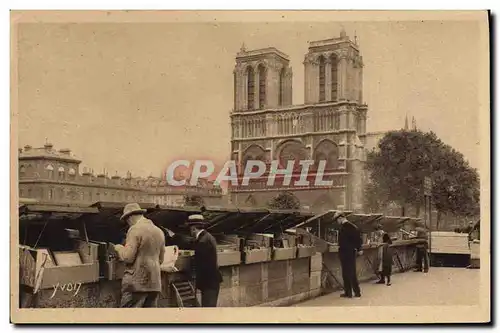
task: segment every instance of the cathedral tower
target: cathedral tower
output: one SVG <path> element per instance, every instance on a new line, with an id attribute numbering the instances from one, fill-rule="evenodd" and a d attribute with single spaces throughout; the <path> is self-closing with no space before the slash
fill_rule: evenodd
<path id="1" fill-rule="evenodd" d="M 307 172 L 311 179 L 317 176 L 318 167 L 324 160 L 323 184 L 317 185 L 313 182 L 290 184 L 285 182 L 282 174 L 277 182 L 269 185 L 265 174 L 246 185 L 239 184 L 229 188 L 232 203 L 241 206 L 264 207 L 278 195 L 287 192 L 295 197 L 302 208 L 317 212 L 332 209 L 362 211 L 364 174 L 367 106 L 363 103 L 362 88 L 362 59 L 356 40 L 351 41 L 343 29 L 338 38 L 310 42 L 304 63 L 305 71 L 305 104 L 292 105 L 292 72 L 287 55 L 272 47 L 249 51 L 244 47 L 237 53 L 234 74 L 234 108 L 230 115 L 232 128 L 231 141 L 231 159 L 237 161 L 241 177 L 248 160 L 259 160 L 268 165 L 278 160 L 280 170 L 286 168 L 289 161 L 295 166 L 300 161 L 307 160 L 314 161 L 314 166 Z M 286 170 L 296 178 L 298 169 Z"/>
<path id="2" fill-rule="evenodd" d="M 363 63 L 357 43 L 350 40 L 343 29 L 340 34 L 340 37 L 326 40 L 310 42 L 309 51 L 306 55 L 304 61 L 305 77 L 305 104 L 311 104 L 341 101 L 350 101 L 362 103 L 362 75 Z"/>
<path id="3" fill-rule="evenodd" d="M 287 55 L 273 47 L 257 50 L 247 51 L 244 44 L 236 58 L 236 65 L 234 71 L 234 111 L 251 111 L 288 106 L 292 104 L 292 70 L 289 64 L 289 59 Z"/>

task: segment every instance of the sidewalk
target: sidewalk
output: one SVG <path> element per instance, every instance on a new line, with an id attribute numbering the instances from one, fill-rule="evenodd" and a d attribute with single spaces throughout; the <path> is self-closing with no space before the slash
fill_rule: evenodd
<path id="1" fill-rule="evenodd" d="M 404 306 L 455 305 L 474 305 L 479 303 L 479 293 L 480 273 L 479 269 L 451 268 L 431 267 L 428 273 L 407 272 L 393 275 L 391 279 L 392 286 L 374 284 L 375 280 L 361 284 L 362 298 L 345 299 L 340 297 L 340 291 L 293 305 L 297 307 L 332 306 L 389 306 L 400 305 Z"/>

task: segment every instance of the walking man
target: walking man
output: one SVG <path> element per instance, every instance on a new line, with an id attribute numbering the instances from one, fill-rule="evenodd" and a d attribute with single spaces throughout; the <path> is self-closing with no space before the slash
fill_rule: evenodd
<path id="1" fill-rule="evenodd" d="M 356 257 L 363 253 L 361 248 L 362 244 L 360 231 L 357 226 L 345 218 L 344 214 L 340 212 L 336 212 L 333 218 L 335 220 L 340 224 L 339 237 L 339 255 L 341 263 L 342 274 L 344 286 L 344 292 L 340 297 L 352 298 L 354 292 L 354 297 L 361 297 L 361 294 L 359 284 L 357 277 L 356 264 Z"/>
<path id="2" fill-rule="evenodd" d="M 428 243 L 428 236 L 426 230 L 422 228 L 417 228 L 417 239 L 423 240 L 423 242 L 416 245 L 416 268 L 413 270 L 416 272 L 422 272 L 427 273 L 429 269 Z M 423 262 L 423 267 L 421 266 Z"/>
<path id="3" fill-rule="evenodd" d="M 189 216 L 187 224 L 189 227 L 192 239 L 173 233 L 171 230 L 167 229 L 168 234 L 177 245 L 182 249 L 195 250 L 194 259 L 195 281 L 196 289 L 200 290 L 202 299 L 201 302 L 201 307 L 216 307 L 217 304 L 222 276 L 220 272 L 217 260 L 217 251 L 215 238 L 208 232 L 204 228 L 206 224 L 203 216 L 198 214 Z"/>
<path id="4" fill-rule="evenodd" d="M 130 226 L 127 233 L 125 246 L 118 244 L 114 246 L 119 257 L 126 265 L 122 282 L 122 288 L 121 307 L 157 307 L 158 300 L 161 290 L 161 271 L 160 267 L 164 259 L 165 247 L 165 236 L 161 229 L 154 225 L 152 221 L 142 215 L 147 211 L 140 208 L 139 204 L 135 203 L 125 205 L 121 220 L 126 222 Z"/>

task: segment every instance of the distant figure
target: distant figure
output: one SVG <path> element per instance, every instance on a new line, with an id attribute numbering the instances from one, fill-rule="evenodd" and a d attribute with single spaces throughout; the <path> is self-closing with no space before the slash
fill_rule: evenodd
<path id="1" fill-rule="evenodd" d="M 217 304 L 222 276 L 220 272 L 217 260 L 217 250 L 215 238 L 209 233 L 203 229 L 206 224 L 203 216 L 197 214 L 189 216 L 187 224 L 189 226 L 192 239 L 173 233 L 171 230 L 167 229 L 168 234 L 177 245 L 182 249 L 189 249 L 195 251 L 194 257 L 195 283 L 197 289 L 201 291 L 202 301 L 202 307 L 216 307 Z"/>
<path id="2" fill-rule="evenodd" d="M 464 228 L 462 232 L 465 233 L 470 234 L 474 229 L 474 224 L 471 220 L 471 222 L 469 222 L 468 226 Z"/>
<path id="3" fill-rule="evenodd" d="M 358 227 L 346 219 L 343 213 L 337 212 L 334 215 L 333 220 L 338 222 L 340 225 L 339 238 L 338 242 L 339 246 L 339 255 L 341 264 L 344 287 L 344 292 L 340 297 L 352 298 L 354 293 L 354 297 L 361 297 L 359 283 L 357 278 L 356 263 L 356 259 L 357 255 L 363 255 L 362 247 L 361 235 Z"/>
<path id="4" fill-rule="evenodd" d="M 139 204 L 132 203 L 125 206 L 121 217 L 130 227 L 127 233 L 125 245 L 117 244 L 114 247 L 119 257 L 126 265 L 122 281 L 122 288 L 121 307 L 133 307 L 140 308 L 157 307 L 157 305 L 161 290 L 161 265 L 164 259 L 165 247 L 165 236 L 161 229 L 154 225 L 152 221 L 142 215 L 147 211 L 140 208 Z"/>
<path id="5" fill-rule="evenodd" d="M 383 238 L 383 245 L 379 247 L 379 251 L 378 255 L 379 259 L 379 268 L 380 280 L 376 283 L 381 284 L 387 283 L 387 287 L 391 285 L 391 280 L 393 256 L 393 250 L 391 246 L 392 242 L 390 236 L 386 233 L 384 233 Z"/>
<path id="6" fill-rule="evenodd" d="M 425 229 L 419 228 L 417 231 L 417 239 L 423 240 L 426 242 L 417 244 L 416 247 L 417 252 L 416 255 L 416 267 L 414 271 L 417 272 L 422 272 L 422 262 L 423 264 L 423 270 L 426 274 L 427 273 L 429 269 L 428 244 L 428 238 L 427 233 Z"/>
<path id="7" fill-rule="evenodd" d="M 378 245 L 381 246 L 383 245 L 383 237 L 385 233 L 381 224 L 377 224 L 375 227 L 373 242 Z M 374 266 L 375 273 L 379 279 L 380 280 L 384 278 L 379 274 L 381 273 L 379 269 L 378 269 L 380 262 L 375 262 L 375 268 Z M 380 260 L 380 256 L 376 259 Z"/>

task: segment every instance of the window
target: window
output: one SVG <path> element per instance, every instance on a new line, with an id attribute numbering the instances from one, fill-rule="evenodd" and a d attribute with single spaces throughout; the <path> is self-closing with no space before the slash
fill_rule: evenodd
<path id="1" fill-rule="evenodd" d="M 320 56 L 319 61 L 319 101 L 324 103 L 325 99 L 325 60 L 323 56 Z"/>
<path id="2" fill-rule="evenodd" d="M 22 165 L 19 170 L 19 177 L 24 177 L 26 174 L 26 169 L 24 165 Z"/>
<path id="3" fill-rule="evenodd" d="M 255 82 L 254 71 L 252 67 L 248 67 L 247 72 L 247 106 L 248 110 L 252 110 L 255 108 L 254 104 Z"/>
<path id="4" fill-rule="evenodd" d="M 62 166 L 58 168 L 58 171 L 59 179 L 64 179 L 65 177 L 64 178 L 65 174 L 65 171 L 64 166 L 63 168 Z"/>
<path id="5" fill-rule="evenodd" d="M 285 69 L 283 68 L 280 73 L 279 82 L 279 105 L 282 106 L 284 105 L 284 98 L 285 90 L 284 92 L 285 78 Z"/>
<path id="6" fill-rule="evenodd" d="M 239 107 L 238 105 L 237 107 L 237 100 L 236 98 L 238 89 L 237 84 L 237 74 L 235 71 L 233 75 L 234 80 L 233 84 L 234 84 L 233 88 L 234 94 L 234 105 L 235 109 Z"/>
<path id="7" fill-rule="evenodd" d="M 51 200 L 52 200 L 54 196 L 53 189 L 49 189 L 48 194 L 48 199 Z"/>
<path id="8" fill-rule="evenodd" d="M 53 173 L 54 169 L 52 165 L 48 164 L 45 169 L 46 169 L 47 173 L 47 177 L 51 179 L 53 178 Z"/>
<path id="9" fill-rule="evenodd" d="M 72 180 L 75 179 L 76 173 L 76 172 L 74 168 L 70 168 L 68 172 L 68 174 L 71 180 L 72 178 Z"/>
<path id="10" fill-rule="evenodd" d="M 338 60 L 336 55 L 334 54 L 331 59 L 331 97 L 332 101 L 337 101 L 338 97 Z"/>
<path id="11" fill-rule="evenodd" d="M 262 109 L 265 107 L 266 101 L 266 70 L 264 66 L 263 65 L 259 65 L 258 69 L 259 77 L 259 108 Z"/>

